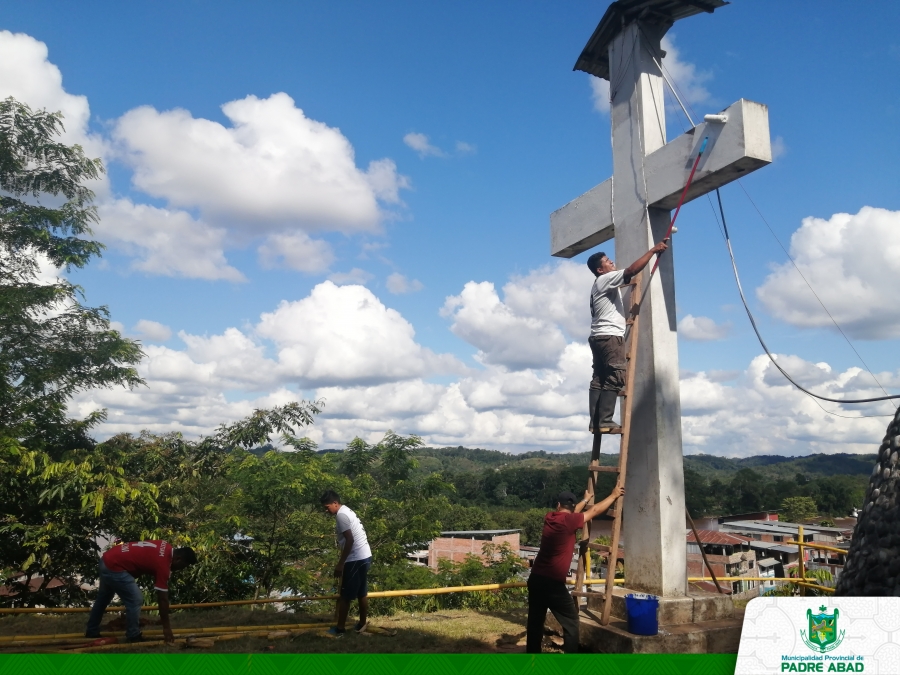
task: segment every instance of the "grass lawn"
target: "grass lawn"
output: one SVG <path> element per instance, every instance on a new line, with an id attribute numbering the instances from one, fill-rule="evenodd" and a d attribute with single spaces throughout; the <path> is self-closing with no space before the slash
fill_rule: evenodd
<path id="1" fill-rule="evenodd" d="M 322 630 L 310 630 L 298 635 L 276 639 L 249 636 L 218 642 L 202 652 L 237 653 L 263 652 L 271 653 L 524 653 L 526 609 L 522 607 L 507 612 L 479 612 L 467 610 L 446 610 L 428 614 L 414 613 L 398 613 L 392 616 L 380 616 L 370 619 L 370 625 L 396 633 L 392 636 L 378 633 L 360 635 L 350 630 L 340 639 L 325 637 Z M 271 609 L 216 608 L 204 610 L 177 611 L 172 616 L 173 629 L 222 626 L 257 626 L 321 622 L 324 628 L 332 624 L 330 618 L 299 613 L 278 612 Z M 78 633 L 84 630 L 86 614 L 52 615 L 22 614 L 0 616 L 0 636 L 42 634 Z M 107 653 L 172 653 L 185 648 L 162 646 L 126 646 Z M 547 637 L 544 651 L 560 651 Z M 351 613 L 350 628 L 355 619 Z"/>

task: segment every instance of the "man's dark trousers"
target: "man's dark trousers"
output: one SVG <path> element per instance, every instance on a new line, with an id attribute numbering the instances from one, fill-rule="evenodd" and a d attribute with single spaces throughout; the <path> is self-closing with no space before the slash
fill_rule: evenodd
<path id="1" fill-rule="evenodd" d="M 562 627 L 564 642 L 563 651 L 568 654 L 578 653 L 579 637 L 579 619 L 577 610 L 565 582 L 534 574 L 528 578 L 528 612 L 526 653 L 541 653 L 541 647 L 547 610 L 549 609 Z"/>

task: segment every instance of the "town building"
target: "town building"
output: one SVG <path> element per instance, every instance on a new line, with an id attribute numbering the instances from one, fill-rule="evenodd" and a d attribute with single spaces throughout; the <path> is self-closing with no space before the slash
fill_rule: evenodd
<path id="1" fill-rule="evenodd" d="M 699 543 L 693 532 L 687 533 L 687 560 L 689 577 L 709 577 L 709 570 L 704 563 L 701 547 L 709 565 L 717 578 L 734 577 L 748 577 L 746 581 L 734 580 L 720 583 L 720 587 L 730 589 L 732 595 L 737 598 L 752 597 L 758 594 L 758 582 L 752 578 L 759 576 L 756 561 L 755 551 L 750 547 L 750 538 L 729 533 L 706 530 L 698 530 Z"/>
<path id="2" fill-rule="evenodd" d="M 439 560 L 443 559 L 453 562 L 463 562 L 469 554 L 484 558 L 484 544 L 492 544 L 496 546 L 508 545 L 511 550 L 520 555 L 520 531 L 516 529 L 497 530 L 444 531 L 429 544 L 427 564 L 433 569 L 437 569 Z"/>

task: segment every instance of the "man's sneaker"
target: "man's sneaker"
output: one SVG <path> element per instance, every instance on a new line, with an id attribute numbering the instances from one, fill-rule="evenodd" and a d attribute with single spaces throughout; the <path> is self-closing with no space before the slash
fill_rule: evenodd
<path id="1" fill-rule="evenodd" d="M 339 629 L 333 626 L 324 634 L 330 638 L 342 638 L 345 633 L 345 629 Z"/>
<path id="2" fill-rule="evenodd" d="M 362 633 L 366 632 L 369 623 L 360 621 L 355 624 L 354 629 L 357 633 Z"/>

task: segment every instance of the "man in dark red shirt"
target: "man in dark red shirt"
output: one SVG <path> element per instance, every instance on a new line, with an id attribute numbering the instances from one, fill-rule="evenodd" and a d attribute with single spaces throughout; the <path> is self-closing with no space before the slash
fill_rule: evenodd
<path id="1" fill-rule="evenodd" d="M 545 516 L 539 551 L 535 559 L 528 581 L 527 653 L 540 653 L 546 614 L 549 609 L 563 628 L 564 653 L 577 653 L 579 644 L 579 619 L 577 610 L 566 584 L 575 547 L 576 531 L 596 516 L 607 511 L 617 498 L 624 494 L 624 488 L 617 485 L 608 497 L 581 513 L 588 501 L 587 492 L 583 501 L 576 503 L 576 496 L 570 492 L 563 492 L 558 496 L 555 510 Z"/>
<path id="2" fill-rule="evenodd" d="M 105 611 L 115 594 L 119 596 L 125 606 L 126 620 L 126 639 L 130 642 L 138 642 L 143 640 L 140 627 L 140 612 L 143 600 L 142 592 L 135 582 L 135 577 L 152 574 L 157 595 L 160 616 L 166 642 L 174 641 L 169 619 L 168 581 L 171 572 L 177 571 L 197 562 L 196 556 L 192 548 L 173 548 L 168 542 L 160 540 L 143 541 L 123 543 L 113 547 L 104 553 L 99 564 L 99 590 L 89 616 L 85 637 L 100 637 L 100 626 Z"/>

